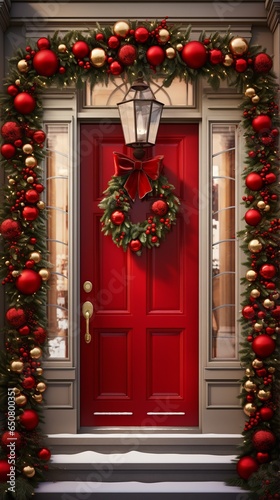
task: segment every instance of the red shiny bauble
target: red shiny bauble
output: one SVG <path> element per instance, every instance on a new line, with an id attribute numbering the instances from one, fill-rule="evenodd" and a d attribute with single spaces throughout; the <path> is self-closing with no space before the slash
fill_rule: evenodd
<path id="1" fill-rule="evenodd" d="M 16 449 L 20 448 L 21 444 L 21 435 L 17 431 L 13 431 L 12 433 L 9 431 L 7 431 L 2 434 L 1 441 L 2 448 L 6 450 L 10 450 L 9 449 L 8 445 L 12 443 L 14 444 Z"/>
<path id="2" fill-rule="evenodd" d="M 269 407 L 262 407 L 259 411 L 260 416 L 263 421 L 269 421 L 273 417 L 274 413 L 273 409 Z"/>
<path id="3" fill-rule="evenodd" d="M 264 53 L 259 53 L 261 54 L 256 55 L 253 61 L 253 68 L 256 73 L 267 73 L 272 69 L 273 63 L 272 59 L 268 54 Z"/>
<path id="4" fill-rule="evenodd" d="M 263 180 L 259 173 L 255 173 L 257 172 L 253 172 L 249 174 L 248 174 L 245 180 L 246 186 L 251 190 L 256 191 L 260 190 L 263 184 Z"/>
<path id="5" fill-rule="evenodd" d="M 275 174 L 273 172 L 269 172 L 265 177 L 265 181 L 269 184 L 276 182 L 277 178 Z"/>
<path id="6" fill-rule="evenodd" d="M 161 215 L 161 216 L 166 214 L 168 210 L 168 206 L 166 202 L 162 200 L 156 200 L 152 205 L 152 211 L 157 215 Z"/>
<path id="7" fill-rule="evenodd" d="M 149 31 L 144 27 L 139 27 L 135 30 L 134 37 L 135 35 L 135 40 L 139 43 L 144 43 L 148 40 L 149 36 Z"/>
<path id="8" fill-rule="evenodd" d="M 31 190 L 26 191 L 25 196 L 26 201 L 30 203 L 37 203 L 39 199 L 39 195 L 37 191 L 38 190 L 33 189 L 29 189 Z"/>
<path id="9" fill-rule="evenodd" d="M 123 70 L 123 66 L 117 61 L 113 61 L 110 65 L 110 72 L 114 75 L 116 76 L 121 74 Z"/>
<path id="10" fill-rule="evenodd" d="M 21 233 L 21 227 L 20 223 L 16 220 L 10 219 L 6 219 L 1 223 L 0 228 L 0 232 L 3 237 L 4 238 L 10 240 L 18 239 L 20 237 Z"/>
<path id="11" fill-rule="evenodd" d="M 47 337 L 47 334 L 43 327 L 38 326 L 33 332 L 33 334 L 35 338 L 36 342 L 38 342 L 40 344 L 44 344 L 45 341 Z"/>
<path id="12" fill-rule="evenodd" d="M 261 213 L 257 210 L 255 209 L 249 209 L 245 214 L 245 216 L 244 217 L 247 224 L 253 226 L 257 226 L 260 222 L 262 218 L 262 217 Z"/>
<path id="13" fill-rule="evenodd" d="M 88 56 L 90 49 L 88 45 L 85 41 L 80 40 L 80 41 L 75 42 L 75 43 L 72 48 L 72 51 L 76 58 L 81 59 L 82 59 Z"/>
<path id="14" fill-rule="evenodd" d="M 26 322 L 26 318 L 24 310 L 20 308 L 18 310 L 15 307 L 9 308 L 6 313 L 6 318 L 9 323 L 14 327 L 16 328 L 20 328 Z"/>
<path id="15" fill-rule="evenodd" d="M 24 335 L 23 336 L 31 334 L 30 333 L 30 327 L 27 325 L 25 325 L 18 329 L 20 335 Z"/>
<path id="16" fill-rule="evenodd" d="M 268 462 L 270 459 L 270 457 L 268 453 L 266 452 L 257 452 L 256 457 L 258 462 L 261 464 Z"/>
<path id="17" fill-rule="evenodd" d="M 246 59 L 240 58 L 235 61 L 235 69 L 238 73 L 242 73 L 245 72 L 248 66 L 248 63 Z"/>
<path id="18" fill-rule="evenodd" d="M 34 430 L 37 426 L 39 422 L 39 418 L 37 412 L 34 410 L 30 409 L 26 409 L 20 416 L 20 424 L 27 430 Z"/>
<path id="19" fill-rule="evenodd" d="M 256 355 L 262 358 L 265 358 L 269 356 L 274 352 L 276 345 L 274 340 L 269 336 L 265 334 L 263 334 L 256 337 L 255 338 L 252 343 L 252 348 Z"/>
<path id="20" fill-rule="evenodd" d="M 260 115 L 259 115 L 252 120 L 252 126 L 253 128 L 256 132 L 267 131 L 267 130 L 272 128 L 272 124 L 271 119 L 268 115 L 264 115 L 262 114 Z"/>
<path id="21" fill-rule="evenodd" d="M 111 221 L 116 225 L 120 225 L 124 222 L 125 218 L 125 216 L 123 212 L 117 210 L 113 212 L 111 216 Z"/>
<path id="22" fill-rule="evenodd" d="M 149 47 L 146 53 L 146 57 L 149 64 L 153 66 L 158 66 L 162 64 L 165 58 L 165 52 L 163 48 L 158 46 L 153 46 Z"/>
<path id="23" fill-rule="evenodd" d="M 44 461 L 49 461 L 51 457 L 51 451 L 47 448 L 43 448 L 39 450 L 37 454 L 38 458 Z"/>
<path id="24" fill-rule="evenodd" d="M 22 215 L 24 219 L 28 221 L 32 221 L 36 219 L 38 217 L 39 213 L 39 211 L 37 207 L 27 206 L 25 206 L 22 211 Z"/>
<path id="25" fill-rule="evenodd" d="M 242 479 L 247 480 L 248 480 L 251 475 L 258 470 L 259 466 L 258 462 L 252 457 L 250 456 L 244 456 L 238 461 L 237 466 L 237 472 Z"/>
<path id="26" fill-rule="evenodd" d="M 39 290 L 41 286 L 42 280 L 41 276 L 35 271 L 31 269 L 24 269 L 16 280 L 16 288 L 22 293 L 26 295 L 31 295 Z"/>
<path id="27" fill-rule="evenodd" d="M 44 186 L 41 184 L 39 183 L 35 185 L 35 190 L 38 192 L 36 193 L 40 193 L 44 191 Z"/>
<path id="28" fill-rule="evenodd" d="M 246 305 L 248 306 L 244 306 L 242 310 L 242 314 L 244 318 L 249 319 L 253 318 L 255 316 L 255 312 L 254 307 Z"/>
<path id="29" fill-rule="evenodd" d="M 137 239 L 133 239 L 135 240 L 131 240 L 129 244 L 130 249 L 134 252 L 135 252 L 139 251 L 142 247 L 142 243 Z"/>
<path id="30" fill-rule="evenodd" d="M 35 55 L 33 59 L 33 65 L 38 74 L 42 76 L 48 77 L 52 76 L 58 71 L 59 61 L 56 54 L 52 50 L 46 49 L 42 50 L 38 51 Z"/>
<path id="31" fill-rule="evenodd" d="M 9 143 L 7 144 L 3 144 L 1 147 L 1 155 L 6 159 L 11 159 L 16 153 L 16 149 L 14 145 Z"/>
<path id="32" fill-rule="evenodd" d="M 7 89 L 7 92 L 10 96 L 15 97 L 19 92 L 19 88 L 15 85 L 9 85 Z"/>
<path id="33" fill-rule="evenodd" d="M 280 319 L 280 307 L 278 304 L 275 308 L 275 309 L 272 310 L 271 313 L 274 318 Z"/>
<path id="34" fill-rule="evenodd" d="M 108 47 L 112 49 L 115 49 L 119 47 L 120 43 L 120 42 L 118 38 L 119 37 L 114 36 L 110 36 L 107 43 L 108 43 Z"/>
<path id="35" fill-rule="evenodd" d="M 10 472 L 10 466 L 7 460 L 0 460 L 0 482 L 7 482 L 9 476 L 8 475 Z"/>
<path id="36" fill-rule="evenodd" d="M 1 133 L 3 137 L 6 142 L 13 142 L 21 138 L 23 134 L 22 135 L 22 130 L 20 126 L 15 122 L 10 121 L 5 123 L 4 123 L 2 127 L 1 128 Z"/>
<path id="37" fill-rule="evenodd" d="M 37 42 L 37 46 L 39 50 L 48 49 L 50 48 L 50 42 L 47 38 L 44 37 L 40 38 Z"/>
<path id="38" fill-rule="evenodd" d="M 270 450 L 274 445 L 276 441 L 276 437 L 275 436 L 271 431 L 267 430 L 258 430 L 253 434 L 252 439 L 252 443 L 256 450 L 263 452 L 266 452 Z"/>
<path id="39" fill-rule="evenodd" d="M 118 54 L 118 58 L 121 63 L 126 66 L 129 66 L 133 64 L 136 59 L 137 55 L 137 51 L 135 47 L 133 45 L 127 44 L 129 45 L 124 45 L 119 49 Z"/>
<path id="40" fill-rule="evenodd" d="M 14 106 L 16 110 L 17 111 L 22 114 L 29 114 L 33 112 L 36 106 L 36 102 L 33 96 L 32 96 L 26 92 L 20 92 L 14 99 Z"/>
<path id="41" fill-rule="evenodd" d="M 42 130 L 37 130 L 33 133 L 32 137 L 34 141 L 38 144 L 42 144 L 45 140 L 46 136 L 45 132 Z"/>
<path id="42" fill-rule="evenodd" d="M 196 41 L 192 41 L 185 44 L 181 52 L 181 56 L 183 60 L 187 66 L 193 69 L 198 69 L 204 66 L 207 60 L 207 51 L 205 47 L 202 42 Z"/>
<path id="43" fill-rule="evenodd" d="M 262 277 L 266 279 L 270 279 L 274 277 L 276 273 L 276 269 L 274 265 L 270 264 L 263 264 L 260 269 L 260 271 L 259 271 Z"/>
<path id="44" fill-rule="evenodd" d="M 221 50 L 217 49 L 211 49 L 209 53 L 209 57 L 210 63 L 214 65 L 222 63 L 224 59 L 224 56 Z"/>

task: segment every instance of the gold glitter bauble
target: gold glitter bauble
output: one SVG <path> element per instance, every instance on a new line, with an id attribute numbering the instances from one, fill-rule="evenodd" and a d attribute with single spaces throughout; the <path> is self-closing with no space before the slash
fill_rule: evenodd
<path id="1" fill-rule="evenodd" d="M 257 395 L 259 399 L 265 401 L 270 399 L 271 397 L 271 393 L 270 391 L 260 390 Z"/>
<path id="2" fill-rule="evenodd" d="M 252 102 L 252 103 L 256 104 L 260 101 L 260 97 L 258 95 L 254 95 L 256 96 L 253 96 L 251 100 Z"/>
<path id="3" fill-rule="evenodd" d="M 46 205 L 45 206 L 45 202 L 41 200 L 37 203 L 37 208 L 38 206 L 39 210 L 44 210 Z"/>
<path id="4" fill-rule="evenodd" d="M 176 54 L 176 52 L 174 48 L 172 47 L 168 47 L 170 48 L 167 48 L 165 52 L 166 52 L 166 56 L 168 59 L 172 59 L 175 58 Z"/>
<path id="5" fill-rule="evenodd" d="M 15 396 L 18 396 L 20 393 L 20 389 L 16 387 L 13 388 L 13 389 Z"/>
<path id="6" fill-rule="evenodd" d="M 245 92 L 245 96 L 252 98 L 254 96 L 255 96 L 256 93 L 254 88 L 247 88 Z"/>
<path id="7" fill-rule="evenodd" d="M 252 416 L 256 413 L 257 409 L 256 406 L 255 406 L 251 403 L 247 403 L 244 407 L 243 409 L 245 414 L 248 416 Z"/>
<path id="8" fill-rule="evenodd" d="M 247 41 L 243 38 L 239 37 L 234 37 L 229 44 L 229 48 L 232 53 L 232 54 L 240 56 L 246 53 L 248 49 L 248 45 Z"/>
<path id="9" fill-rule="evenodd" d="M 158 37 L 159 43 L 164 44 L 170 39 L 170 35 L 169 31 L 165 28 L 161 28 L 158 33 Z"/>
<path id="10" fill-rule="evenodd" d="M 253 270 L 248 270 L 246 273 L 246 279 L 249 281 L 255 281 L 257 277 L 257 273 Z"/>
<path id="11" fill-rule="evenodd" d="M 23 473 L 26 477 L 31 478 L 35 475 L 35 468 L 31 466 L 25 466 L 22 470 Z"/>
<path id="12" fill-rule="evenodd" d="M 260 295 L 260 291 L 257 289 L 253 289 L 252 291 L 251 289 L 250 296 L 254 298 L 258 298 Z"/>
<path id="13" fill-rule="evenodd" d="M 15 397 L 15 402 L 18 406 L 22 407 L 23 405 L 24 407 L 27 402 L 27 399 L 25 395 L 23 394 L 19 394 L 19 395 Z"/>
<path id="14" fill-rule="evenodd" d="M 244 388 L 247 392 L 256 391 L 257 386 L 256 385 L 253 381 L 249 380 L 247 380 L 244 384 Z"/>
<path id="15" fill-rule="evenodd" d="M 33 151 L 33 146 L 30 144 L 24 144 L 22 148 L 23 152 L 26 154 L 30 155 Z"/>
<path id="16" fill-rule="evenodd" d="M 41 367 L 37 367 L 36 370 L 36 372 L 39 374 L 37 375 L 42 375 L 43 373 L 43 369 Z"/>
<path id="17" fill-rule="evenodd" d="M 259 253 L 262 249 L 262 244 L 258 239 L 254 239 L 249 242 L 248 247 L 249 250 L 254 253 Z"/>
<path id="18" fill-rule="evenodd" d="M 264 300 L 263 303 L 264 307 L 268 309 L 270 309 L 274 308 L 275 302 L 271 300 L 268 298 Z"/>
<path id="19" fill-rule="evenodd" d="M 35 394 L 32 396 L 34 400 L 38 403 L 41 403 L 43 401 L 43 397 L 42 394 Z"/>
<path id="20" fill-rule="evenodd" d="M 41 277 L 43 281 L 47 281 L 49 279 L 50 273 L 48 269 L 43 268 L 39 270 L 39 274 Z"/>
<path id="21" fill-rule="evenodd" d="M 90 58 L 93 65 L 93 66 L 97 67 L 101 67 L 105 64 L 106 60 L 106 54 L 103 48 L 95 48 L 91 51 Z"/>
<path id="22" fill-rule="evenodd" d="M 25 160 L 25 166 L 30 167 L 28 168 L 33 168 L 37 166 L 37 162 L 36 158 L 32 156 L 28 156 Z"/>
<path id="23" fill-rule="evenodd" d="M 114 25 L 113 30 L 115 34 L 116 35 L 122 38 L 125 38 L 128 34 L 130 29 L 130 25 L 125 21 L 117 21 Z"/>
<path id="24" fill-rule="evenodd" d="M 33 184 L 34 182 L 34 177 L 32 176 L 30 176 L 26 179 L 29 184 Z"/>
<path id="25" fill-rule="evenodd" d="M 67 48 L 65 44 L 60 44 L 58 47 L 58 52 L 61 53 L 65 53 L 67 50 Z"/>
<path id="26" fill-rule="evenodd" d="M 28 72 L 29 68 L 27 61 L 24 59 L 23 59 L 19 61 L 17 65 L 18 69 L 21 73 L 25 73 Z"/>
<path id="27" fill-rule="evenodd" d="M 263 366 L 263 361 L 258 359 L 254 359 L 252 362 L 252 364 L 253 368 L 258 369 L 258 368 L 262 368 Z"/>
<path id="28" fill-rule="evenodd" d="M 266 205 L 264 201 L 260 201 L 257 203 L 257 207 L 260 209 L 264 209 Z"/>
<path id="29" fill-rule="evenodd" d="M 32 359 L 39 359 L 42 355 L 43 354 L 42 349 L 38 347 L 34 347 L 34 348 L 30 350 L 30 355 Z"/>
<path id="30" fill-rule="evenodd" d="M 36 263 L 40 262 L 41 258 L 41 254 L 38 252 L 33 251 L 35 252 L 31 252 L 29 256 L 29 257 L 32 261 L 33 259 L 35 263 Z"/>
<path id="31" fill-rule="evenodd" d="M 22 362 L 18 360 L 16 361 L 12 361 L 10 365 L 10 367 L 12 371 L 17 373 L 21 373 L 24 367 L 24 366 L 23 362 Z"/>
<path id="32" fill-rule="evenodd" d="M 47 388 L 46 384 L 43 382 L 39 382 L 36 387 L 36 390 L 41 393 L 45 391 Z"/>
<path id="33" fill-rule="evenodd" d="M 256 322 L 253 326 L 254 330 L 260 332 L 263 328 L 263 324 L 259 323 Z"/>

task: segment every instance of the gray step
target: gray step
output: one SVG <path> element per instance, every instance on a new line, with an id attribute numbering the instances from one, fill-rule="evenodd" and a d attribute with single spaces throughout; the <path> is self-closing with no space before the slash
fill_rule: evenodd
<path id="1" fill-rule="evenodd" d="M 36 491 L 35 499 L 44 500 L 86 500 L 90 499 L 99 500 L 140 500 L 144 498 L 147 500 L 171 500 L 175 497 L 176 499 L 201 500 L 214 500 L 218 499 L 223 500 L 246 500 L 248 497 L 246 493 L 237 487 L 228 486 L 222 482 L 213 481 L 209 482 L 205 481 L 195 482 L 159 482 L 153 483 L 133 482 L 113 482 L 109 483 L 103 482 L 99 483 L 93 482 L 79 482 L 73 481 L 61 482 L 53 483 L 42 483 Z"/>

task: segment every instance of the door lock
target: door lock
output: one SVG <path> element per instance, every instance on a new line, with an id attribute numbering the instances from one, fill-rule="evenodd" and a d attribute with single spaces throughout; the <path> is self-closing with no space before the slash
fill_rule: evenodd
<path id="1" fill-rule="evenodd" d="M 87 301 L 83 303 L 82 308 L 82 313 L 86 321 L 86 331 L 84 337 L 86 343 L 90 343 L 91 341 L 91 335 L 89 332 L 89 321 L 92 316 L 93 312 L 93 304 L 89 301 Z"/>

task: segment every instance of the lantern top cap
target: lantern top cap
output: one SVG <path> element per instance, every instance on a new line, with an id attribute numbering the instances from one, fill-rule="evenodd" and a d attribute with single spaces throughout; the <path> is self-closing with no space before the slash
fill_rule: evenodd
<path id="1" fill-rule="evenodd" d="M 139 91 L 143 91 L 148 89 L 149 87 L 149 85 L 144 81 L 143 77 L 139 77 L 132 83 L 131 88 L 134 90 Z"/>

